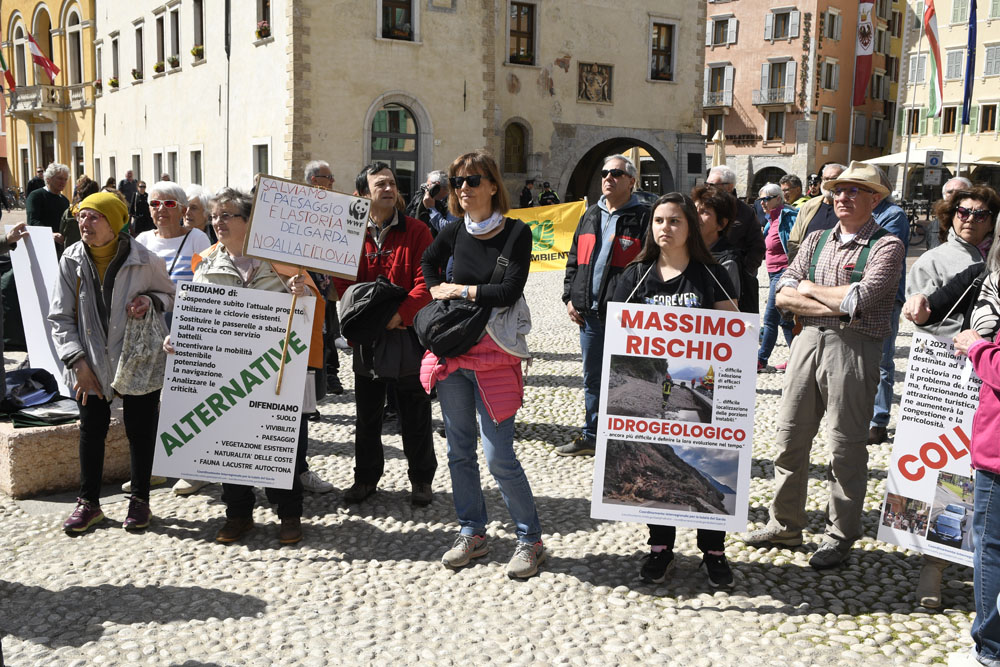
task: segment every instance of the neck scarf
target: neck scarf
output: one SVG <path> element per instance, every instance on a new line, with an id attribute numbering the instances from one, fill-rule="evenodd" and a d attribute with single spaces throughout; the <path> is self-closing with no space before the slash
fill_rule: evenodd
<path id="1" fill-rule="evenodd" d="M 504 217 L 499 211 L 494 211 L 490 217 L 480 222 L 473 222 L 467 213 L 464 215 L 464 223 L 468 232 L 473 235 L 479 235 L 488 233 L 494 230 L 504 222 Z"/>

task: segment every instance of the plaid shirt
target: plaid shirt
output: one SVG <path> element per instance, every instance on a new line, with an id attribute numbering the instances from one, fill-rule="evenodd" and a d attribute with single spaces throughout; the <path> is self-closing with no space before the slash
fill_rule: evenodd
<path id="1" fill-rule="evenodd" d="M 884 339 L 891 331 L 891 318 L 902 269 L 902 264 L 905 252 L 902 240 L 891 234 L 886 234 L 873 245 L 857 289 L 857 305 L 854 317 L 850 319 L 834 317 L 799 317 L 804 326 L 822 326 L 851 329 L 876 339 Z M 861 228 L 852 240 L 844 244 L 840 243 L 841 233 L 840 225 L 836 225 L 817 262 L 815 280 L 818 285 L 837 286 L 850 284 L 850 275 L 862 251 L 879 227 L 873 218 Z M 794 260 L 776 286 L 776 290 L 809 278 L 810 264 L 822 232 L 818 231 L 807 236 Z"/>

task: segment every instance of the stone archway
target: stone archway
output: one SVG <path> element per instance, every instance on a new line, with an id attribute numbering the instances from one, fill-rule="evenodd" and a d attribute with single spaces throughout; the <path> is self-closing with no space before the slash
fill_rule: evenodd
<path id="1" fill-rule="evenodd" d="M 786 171 L 776 166 L 768 166 L 757 171 L 754 175 L 751 181 L 751 185 L 746 196 L 751 196 L 756 197 L 760 189 L 767 183 L 778 183 L 779 179 L 786 174 Z"/>
<path id="2" fill-rule="evenodd" d="M 577 163 L 568 180 L 563 201 L 574 201 L 586 196 L 592 204 L 601 197 L 601 182 L 600 171 L 604 158 L 610 155 L 626 152 L 636 146 L 643 148 L 649 155 L 651 160 L 643 161 L 640 173 L 640 178 L 637 188 L 642 189 L 644 184 L 653 189 L 653 194 L 657 195 L 675 190 L 674 177 L 669 165 L 658 149 L 643 141 L 627 137 L 617 137 L 600 142 L 588 150 Z"/>

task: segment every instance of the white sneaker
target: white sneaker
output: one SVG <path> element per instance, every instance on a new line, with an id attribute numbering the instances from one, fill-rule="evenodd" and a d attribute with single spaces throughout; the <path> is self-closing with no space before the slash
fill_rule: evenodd
<path id="1" fill-rule="evenodd" d="M 948 657 L 947 663 L 948 667 L 977 667 L 981 665 L 976 658 L 976 652 L 974 647 L 963 651 L 951 653 Z"/>
<path id="2" fill-rule="evenodd" d="M 300 480 L 304 490 L 316 493 L 326 493 L 334 490 L 334 485 L 321 479 L 313 470 L 308 470 L 300 474 Z"/>
<path id="3" fill-rule="evenodd" d="M 340 350 L 351 350 L 350 346 L 347 340 L 342 336 L 335 338 L 335 347 Z"/>
<path id="4" fill-rule="evenodd" d="M 150 487 L 154 487 L 166 483 L 166 477 L 152 475 L 150 478 Z M 123 483 L 121 488 L 124 493 L 131 493 L 132 488 L 131 481 L 126 481 L 128 482 Z"/>
<path id="5" fill-rule="evenodd" d="M 212 483 L 208 481 L 179 479 L 172 488 L 174 493 L 177 495 L 184 496 L 193 494 Z"/>

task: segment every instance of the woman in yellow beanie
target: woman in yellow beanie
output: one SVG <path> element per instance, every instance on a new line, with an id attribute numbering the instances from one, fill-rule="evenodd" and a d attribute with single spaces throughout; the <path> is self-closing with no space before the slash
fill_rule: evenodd
<path id="1" fill-rule="evenodd" d="M 115 195 L 104 191 L 87 196 L 78 206 L 77 218 L 81 240 L 67 248 L 60 259 L 58 278 L 49 312 L 57 352 L 64 365 L 66 382 L 75 391 L 80 413 L 81 489 L 76 508 L 63 526 L 68 533 L 81 533 L 103 520 L 99 497 L 103 472 L 105 441 L 110 422 L 110 406 L 116 392 L 110 387 L 122 353 L 127 318 L 142 318 L 152 309 L 151 317 L 160 317 L 173 306 L 174 288 L 162 261 L 123 232 L 128 220 L 128 207 Z M 141 530 L 150 524 L 149 488 L 159 407 L 159 390 L 147 394 L 123 396 L 124 423 L 131 450 L 132 496 L 123 526 L 127 530 Z"/>

